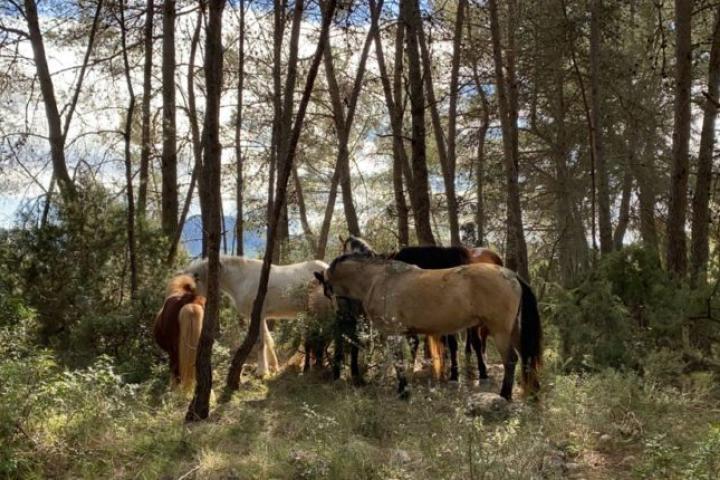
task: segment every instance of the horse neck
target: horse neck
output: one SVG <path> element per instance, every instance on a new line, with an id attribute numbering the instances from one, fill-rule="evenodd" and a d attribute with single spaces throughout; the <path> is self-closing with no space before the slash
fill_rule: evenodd
<path id="1" fill-rule="evenodd" d="M 358 262 L 351 266 L 347 265 L 356 273 L 348 275 L 350 277 L 345 283 L 345 288 L 349 293 L 348 297 L 359 299 L 363 299 L 377 278 L 385 272 L 386 265 L 381 263 Z"/>

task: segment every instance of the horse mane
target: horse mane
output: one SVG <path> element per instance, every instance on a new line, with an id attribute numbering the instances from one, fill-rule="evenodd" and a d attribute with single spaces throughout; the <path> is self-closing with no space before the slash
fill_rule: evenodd
<path id="1" fill-rule="evenodd" d="M 380 260 L 388 260 L 382 256 L 369 253 L 355 252 L 349 252 L 341 255 L 335 258 L 330 264 L 328 268 L 329 272 L 334 272 L 337 265 L 344 262 L 348 260 L 357 260 L 361 261 Z"/>
<path id="2" fill-rule="evenodd" d="M 171 278 L 168 282 L 166 289 L 166 297 L 181 295 L 188 293 L 196 294 L 197 285 L 195 280 L 192 275 L 184 274 L 180 274 Z"/>
<path id="3" fill-rule="evenodd" d="M 373 247 L 365 240 L 359 237 L 351 235 L 345 241 L 343 247 L 349 246 L 351 253 L 375 254 Z"/>
<path id="4" fill-rule="evenodd" d="M 453 246 L 449 247 L 429 246 L 412 246 L 405 247 L 394 253 L 389 255 L 388 258 L 406 263 L 412 264 L 424 269 L 435 269 L 452 268 L 461 265 L 471 263 L 471 256 L 469 251 L 465 247 Z"/>

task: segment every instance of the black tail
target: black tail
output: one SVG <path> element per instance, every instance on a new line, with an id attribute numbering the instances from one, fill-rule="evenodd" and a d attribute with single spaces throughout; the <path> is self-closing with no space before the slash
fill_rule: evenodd
<path id="1" fill-rule="evenodd" d="M 523 280 L 518 278 L 522 291 L 520 312 L 521 316 L 520 332 L 521 336 L 520 341 L 520 350 L 522 366 L 522 376 L 524 388 L 526 393 L 531 394 L 539 389 L 538 371 L 542 364 L 542 329 L 536 297 L 529 285 Z"/>

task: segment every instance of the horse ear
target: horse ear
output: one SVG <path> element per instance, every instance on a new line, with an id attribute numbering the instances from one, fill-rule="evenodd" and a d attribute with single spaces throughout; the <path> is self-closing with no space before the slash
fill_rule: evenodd
<path id="1" fill-rule="evenodd" d="M 322 272 L 321 272 L 315 271 L 317 272 L 313 272 L 316 279 L 322 284 L 324 284 L 325 280 Z"/>

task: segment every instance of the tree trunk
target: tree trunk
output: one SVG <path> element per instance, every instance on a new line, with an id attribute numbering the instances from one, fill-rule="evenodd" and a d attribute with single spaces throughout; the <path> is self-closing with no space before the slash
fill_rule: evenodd
<path id="1" fill-rule="evenodd" d="M 219 275 L 220 263 L 220 247 L 221 169 L 221 159 L 222 149 L 219 136 L 220 122 L 219 118 L 223 71 L 222 26 L 222 16 L 225 0 L 209 0 L 209 15 L 207 27 L 205 58 L 206 98 L 206 109 L 203 130 L 203 146 L 204 153 L 203 174 L 207 188 L 206 210 L 202 214 L 208 216 L 208 285 L 207 298 L 201 336 L 197 352 L 196 371 L 197 382 L 194 395 L 186 415 L 186 421 L 194 421 L 208 418 L 209 412 L 209 402 L 212 385 L 212 369 L 211 356 L 219 318 L 220 304 Z"/>
<path id="2" fill-rule="evenodd" d="M 406 47 L 408 60 L 409 78 L 409 94 L 411 106 L 412 140 L 412 165 L 413 175 L 410 187 L 414 192 L 417 203 L 415 210 L 416 222 L 415 228 L 418 241 L 421 245 L 436 245 L 430 222 L 430 202 L 425 139 L 426 135 L 425 124 L 425 102 L 419 49 L 418 44 L 422 24 L 417 0 L 401 2 L 400 11 L 401 19 L 407 30 L 407 38 Z"/>
<path id="3" fill-rule="evenodd" d="M 720 87 L 720 5 L 715 15 L 715 24 L 711 44 L 706 97 L 698 158 L 698 169 L 695 190 L 692 202 L 693 211 L 692 215 L 691 278 L 693 284 L 704 283 L 705 279 L 709 254 L 709 242 L 708 238 L 710 219 L 710 212 L 709 208 L 712 166 L 715 141 L 715 127 L 718 110 Z"/>
<path id="4" fill-rule="evenodd" d="M 336 164 L 332 178 L 323 220 L 318 240 L 317 248 L 315 257 L 321 260 L 325 258 L 329 232 L 335 205 L 340 175 L 339 165 Z"/>
<path id="5" fill-rule="evenodd" d="M 236 221 L 235 225 L 236 255 L 240 256 L 244 256 L 244 241 L 243 184 L 243 164 L 241 139 L 243 115 L 243 100 L 245 52 L 244 44 L 245 40 L 245 9 L 244 0 L 240 0 L 238 5 L 239 11 L 239 23 L 238 58 L 237 110 L 235 136 L 236 176 Z"/>
<path id="6" fill-rule="evenodd" d="M 654 164 L 654 153 L 651 139 L 642 138 L 645 143 L 641 151 L 641 155 L 632 163 L 633 174 L 637 182 L 640 224 L 640 233 L 643 245 L 647 249 L 659 260 L 659 246 L 655 215 L 656 196 L 656 178 Z M 637 124 L 633 131 L 639 131 Z"/>
<path id="7" fill-rule="evenodd" d="M 512 107 L 515 102 L 512 98 L 508 98 L 508 88 L 503 70 L 503 64 L 500 27 L 496 0 L 488 0 L 495 71 L 498 104 L 502 130 L 507 191 L 507 246 L 506 261 L 508 268 L 516 271 L 525 278 L 529 277 L 527 258 L 527 248 L 524 237 L 518 180 L 518 162 L 515 141 L 517 126 L 517 113 Z M 508 58 L 508 65 L 515 63 L 513 59 Z"/>
<path id="8" fill-rule="evenodd" d="M 687 205 L 687 192 L 689 161 L 689 147 L 691 120 L 691 82 L 692 51 L 691 36 L 692 0 L 675 0 L 676 49 L 674 126 L 672 156 L 672 169 L 668 213 L 666 258 L 668 270 L 677 278 L 683 278 L 687 269 L 687 252 L 685 228 Z"/>
<path id="9" fill-rule="evenodd" d="M 147 186 L 149 175 L 149 167 L 151 152 L 151 126 L 150 103 L 152 95 L 153 40 L 153 32 L 154 0 L 147 0 L 146 15 L 146 19 L 144 29 L 144 41 L 143 92 L 141 109 L 142 115 L 142 125 L 139 182 L 137 209 L 137 215 L 138 219 L 144 218 L 147 204 Z"/>
<path id="10" fill-rule="evenodd" d="M 610 218 L 610 202 L 609 197 L 608 174 L 605 160 L 602 109 L 602 93 L 600 87 L 600 74 L 602 66 L 601 31 L 602 27 L 601 18 L 603 6 L 601 0 L 592 0 L 591 13 L 590 60 L 592 127 L 594 136 L 595 160 L 598 189 L 598 205 L 600 248 L 601 253 L 605 254 L 611 251 L 613 247 L 612 230 Z"/>
<path id="11" fill-rule="evenodd" d="M 200 33 L 204 14 L 203 9 L 204 7 L 202 3 L 198 11 L 197 18 L 193 35 L 191 41 L 190 52 L 188 64 L 187 81 L 188 121 L 190 125 L 192 147 L 194 162 L 194 172 L 196 172 L 197 182 L 201 211 L 205 211 L 204 203 L 207 197 L 205 194 L 207 188 L 205 184 L 206 179 L 205 175 L 201 173 L 202 169 L 202 143 L 196 106 L 196 100 L 194 84 L 195 72 L 195 58 L 200 37 Z M 202 229 L 202 243 L 201 255 L 204 259 L 207 255 L 208 238 L 207 240 L 208 225 L 207 222 L 208 217 L 204 214 L 201 219 Z M 179 238 L 179 232 L 175 232 L 175 238 Z"/>
<path id="12" fill-rule="evenodd" d="M 226 384 L 226 396 L 239 388 L 240 376 L 244 364 L 252 348 L 256 343 L 260 328 L 262 310 L 266 294 L 276 233 L 281 213 L 281 206 L 285 199 L 288 181 L 307 108 L 322 57 L 331 21 L 334 15 L 336 0 L 329 0 L 325 3 L 319 41 L 310 67 L 301 99 L 287 150 L 287 156 L 280 164 L 276 202 L 273 208 L 273 214 L 268 231 L 268 240 L 259 281 L 258 292 L 253 305 L 250 324 L 246 338 L 233 357 Z"/>
<path id="13" fill-rule="evenodd" d="M 490 106 L 482 84 L 478 70 L 477 59 L 474 60 L 473 67 L 473 77 L 481 102 L 481 122 L 478 132 L 478 140 L 477 153 L 475 165 L 476 187 L 477 205 L 475 215 L 475 220 L 477 232 L 476 239 L 476 246 L 481 247 L 485 245 L 485 226 L 486 222 L 485 213 L 484 193 L 485 173 L 485 146 L 487 134 L 490 126 Z"/>
<path id="14" fill-rule="evenodd" d="M 381 8 L 375 5 L 374 0 L 370 0 L 370 7 L 375 13 L 371 27 L 371 31 L 374 39 L 377 62 L 386 102 L 389 114 L 393 139 L 393 182 L 395 201 L 398 218 L 398 241 L 401 246 L 409 245 L 408 209 L 405 199 L 403 184 L 403 171 L 407 171 L 410 178 L 410 169 L 402 133 L 402 110 L 400 104 L 394 100 L 393 93 L 384 57 L 377 19 L 381 12 Z M 404 27 L 399 23 L 396 28 L 396 52 L 394 69 L 398 93 L 401 89 L 400 74 L 402 67 L 402 48 Z M 412 193 L 410 192 L 413 206 Z"/>
<path id="15" fill-rule="evenodd" d="M 637 147 L 631 147 L 632 151 L 629 159 L 625 166 L 621 199 L 619 210 L 618 222 L 613 237 L 613 241 L 615 250 L 619 250 L 623 248 L 624 239 L 630 219 L 630 199 L 632 191 L 633 179 L 632 172 L 630 166 L 630 162 L 634 161 L 634 153 Z M 635 134 L 630 143 L 634 143 Z"/>
<path id="16" fill-rule="evenodd" d="M 130 285 L 131 297 L 133 300 L 136 296 L 138 285 L 138 275 L 137 260 L 135 244 L 135 214 L 133 190 L 133 181 L 131 151 L 132 120 L 136 102 L 134 91 L 132 84 L 130 66 L 128 58 L 127 45 L 127 30 L 124 13 L 126 8 L 125 0 L 121 0 L 119 7 L 122 51 L 124 70 L 129 100 L 125 123 L 125 128 L 123 133 L 124 143 L 124 156 L 126 184 L 127 208 L 127 228 L 128 252 L 130 268 Z"/>
<path id="17" fill-rule="evenodd" d="M 175 74 L 176 65 L 175 54 L 175 28 L 176 4 L 175 0 L 165 0 L 163 4 L 163 35 L 162 58 L 162 74 L 163 118 L 162 128 L 163 146 L 161 171 L 162 175 L 162 190 L 161 217 L 163 232 L 171 239 L 177 226 L 178 208 L 177 167 L 176 127 Z"/>
<path id="18" fill-rule="evenodd" d="M 48 132 L 53 170 L 53 175 L 59 187 L 63 200 L 73 202 L 77 197 L 76 188 L 68 172 L 65 156 L 64 147 L 65 138 L 63 134 L 61 120 L 54 91 L 54 87 L 47 61 L 42 34 L 40 28 L 35 0 L 25 0 L 25 15 L 27 22 L 31 44 L 48 124 Z"/>
<path id="19" fill-rule="evenodd" d="M 448 116 L 448 131 L 447 146 L 444 138 L 442 125 L 438 109 L 438 103 L 434 92 L 430 54 L 426 42 L 422 22 L 418 31 L 418 38 L 422 56 L 424 80 L 428 104 L 430 109 L 432 124 L 437 147 L 438 157 L 442 172 L 447 200 L 449 226 L 452 246 L 460 246 L 460 242 L 457 199 L 455 191 L 455 148 L 457 99 L 460 52 L 462 37 L 462 26 L 466 4 L 466 0 L 460 0 L 457 7 L 456 22 L 454 32 L 450 82 L 450 102 Z"/>
<path id="20" fill-rule="evenodd" d="M 297 202 L 302 229 L 308 243 L 311 249 L 315 248 L 314 236 L 308 219 L 302 184 L 299 177 L 296 164 L 293 164 L 292 173 Z"/>

